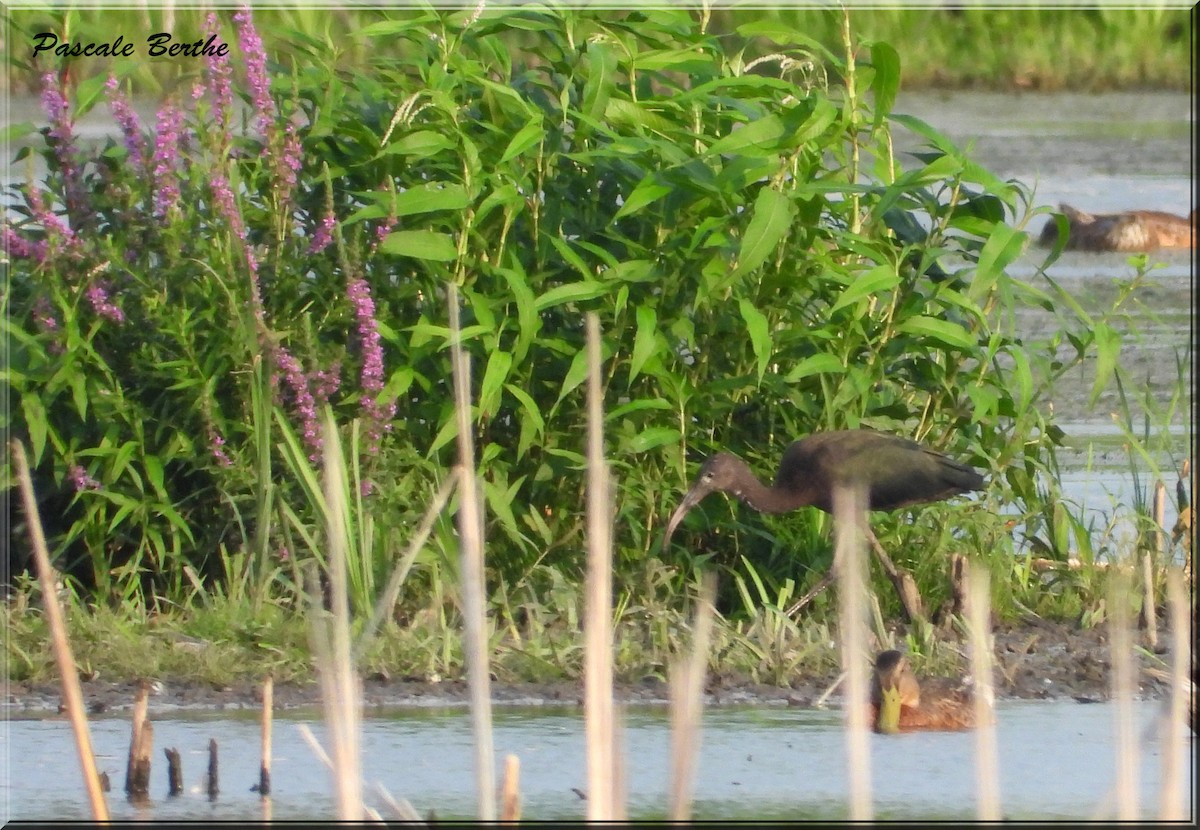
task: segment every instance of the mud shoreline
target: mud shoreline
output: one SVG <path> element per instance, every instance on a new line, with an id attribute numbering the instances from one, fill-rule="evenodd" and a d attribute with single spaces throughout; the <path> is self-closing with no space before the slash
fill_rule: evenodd
<path id="1" fill-rule="evenodd" d="M 1083 630 L 1069 624 L 1038 620 L 1014 625 L 1000 625 L 995 631 L 995 691 L 998 699 L 1075 699 L 1082 703 L 1106 701 L 1111 695 L 1110 655 L 1105 625 Z M 815 707 L 824 698 L 829 706 L 840 705 L 840 693 L 826 694 L 837 675 L 797 678 L 788 686 L 774 686 L 711 671 L 706 686 L 705 704 L 710 706 L 745 705 Z M 257 709 L 261 704 L 261 687 L 251 681 L 220 687 L 201 682 L 155 678 L 149 703 L 151 712 Z M 399 707 L 428 708 L 467 707 L 469 696 L 465 680 L 439 682 L 371 676 L 364 679 L 364 715 L 370 717 L 372 710 Z M 582 706 L 583 680 L 577 679 L 540 683 L 492 683 L 492 699 L 495 706 Z M 6 690 L 4 713 L 8 719 L 58 717 L 62 695 L 56 683 L 11 682 Z M 85 702 L 94 716 L 131 710 L 137 681 L 96 679 L 82 683 Z M 668 685 L 654 677 L 639 682 L 617 682 L 614 693 L 621 703 L 640 705 L 667 705 Z M 1148 668 L 1168 669 L 1170 654 L 1151 655 L 1138 648 L 1134 656 L 1139 669 L 1135 694 L 1142 699 L 1164 698 L 1169 686 L 1144 670 Z M 320 707 L 318 684 L 277 683 L 274 689 L 274 708 L 280 711 Z"/>

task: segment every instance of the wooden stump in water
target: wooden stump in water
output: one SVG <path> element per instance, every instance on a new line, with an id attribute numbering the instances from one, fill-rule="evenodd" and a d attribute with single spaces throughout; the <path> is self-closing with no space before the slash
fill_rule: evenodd
<path id="1" fill-rule="evenodd" d="M 150 759 L 153 743 L 153 724 L 148 719 L 143 721 L 135 739 L 131 762 L 130 772 L 126 786 L 126 791 L 131 800 L 138 801 L 148 798 L 151 763 Z"/>
<path id="2" fill-rule="evenodd" d="M 132 725 L 131 738 L 126 770 L 125 789 L 127 794 L 132 795 L 136 792 L 135 781 L 137 774 L 135 769 L 142 738 L 142 732 L 147 722 L 149 684 L 144 680 L 139 682 L 135 697 L 132 719 Z M 149 749 L 145 752 L 146 777 L 140 791 L 144 794 L 148 788 Z"/>
<path id="3" fill-rule="evenodd" d="M 215 800 L 219 793 L 218 772 L 218 756 L 217 743 L 214 738 L 209 740 L 209 757 L 208 770 L 206 778 L 206 789 L 210 800 Z"/>
<path id="4" fill-rule="evenodd" d="M 174 748 L 165 748 L 164 753 L 167 759 L 168 767 L 168 796 L 176 796 L 182 793 L 183 789 L 183 783 L 180 752 Z"/>

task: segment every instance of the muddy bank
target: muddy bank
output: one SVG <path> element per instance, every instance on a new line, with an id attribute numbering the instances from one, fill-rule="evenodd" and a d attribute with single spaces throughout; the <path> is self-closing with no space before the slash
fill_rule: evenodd
<path id="1" fill-rule="evenodd" d="M 1077 699 L 1083 702 L 1103 701 L 1110 697 L 1110 658 L 1106 628 L 1079 629 L 1069 624 L 1041 621 L 1001 626 L 995 631 L 996 689 L 998 698 L 1033 699 Z M 711 672 L 706 688 L 707 705 L 767 705 L 816 706 L 836 679 L 836 674 L 795 678 L 789 687 L 767 685 Z M 260 706 L 261 689 L 250 682 L 223 687 L 157 678 L 150 701 L 150 711 L 251 709 Z M 373 708 L 402 706 L 421 707 L 467 706 L 468 690 L 465 681 L 430 682 L 375 676 L 364 679 L 365 715 Z M 492 683 L 492 699 L 496 705 L 583 705 L 583 681 L 567 680 L 552 683 Z M 57 685 L 49 683 L 10 683 L 5 708 L 8 718 L 52 716 L 60 710 L 61 695 Z M 136 683 L 96 680 L 83 682 L 84 699 L 93 715 L 130 710 Z M 666 704 L 669 695 L 666 684 L 654 677 L 640 682 L 618 682 L 616 692 L 619 701 L 632 704 Z M 276 710 L 315 707 L 321 702 L 316 682 L 304 684 L 277 684 L 273 693 Z M 1169 654 L 1154 659 L 1138 651 L 1134 654 L 1139 667 L 1137 696 L 1154 699 L 1166 695 L 1167 684 L 1144 671 L 1148 668 L 1167 669 Z M 840 703 L 837 692 L 827 697 L 831 706 Z"/>

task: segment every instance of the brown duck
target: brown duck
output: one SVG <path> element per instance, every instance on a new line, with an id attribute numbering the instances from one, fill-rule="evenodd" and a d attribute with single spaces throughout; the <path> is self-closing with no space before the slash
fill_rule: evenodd
<path id="1" fill-rule="evenodd" d="M 907 659 L 900 651 L 889 650 L 880 653 L 876 659 L 871 683 L 869 719 L 873 730 L 882 733 L 918 731 L 955 731 L 973 728 L 975 724 L 973 696 L 963 685 L 945 681 L 930 680 L 924 689 L 918 684 Z"/>
<path id="2" fill-rule="evenodd" d="M 1161 249 L 1189 249 L 1194 247 L 1195 229 L 1195 210 L 1187 217 L 1160 211 L 1138 210 L 1109 214 L 1091 214 L 1060 203 L 1060 211 L 1067 218 L 1069 231 L 1065 248 L 1071 250 L 1127 252 L 1144 252 Z M 1057 222 L 1052 219 L 1043 228 L 1040 238 L 1041 245 L 1050 246 L 1057 242 L 1058 232 Z"/>

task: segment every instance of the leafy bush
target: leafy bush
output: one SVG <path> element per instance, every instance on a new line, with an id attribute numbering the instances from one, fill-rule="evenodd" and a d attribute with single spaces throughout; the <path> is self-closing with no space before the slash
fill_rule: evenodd
<path id="1" fill-rule="evenodd" d="M 961 520 L 968 550 L 996 544 L 1001 521 L 990 507 L 1005 501 L 1032 503 L 1058 433 L 1037 410 L 1033 357 L 1003 326 L 1018 303 L 1049 303 L 1005 272 L 1026 243 L 1027 191 L 982 169 L 929 125 L 891 110 L 900 82 L 900 58 L 888 43 L 854 43 L 846 21 L 839 55 L 779 22 L 749 22 L 737 34 L 774 43 L 773 55 L 746 62 L 680 9 L 611 13 L 515 8 L 408 12 L 353 34 L 374 47 L 371 72 L 340 70 L 332 44 L 314 44 L 307 67 L 270 75 L 248 12 L 233 15 L 245 73 L 235 105 L 231 60 L 208 62 L 194 93 L 167 99 L 149 135 L 133 122 L 116 79 L 88 78 L 73 89 L 75 117 L 106 96 L 124 136 L 90 152 L 71 131 L 71 110 L 53 76 L 46 76 L 45 182 L 14 186 L 9 207 L 23 217 L 4 228 L 11 261 L 6 306 L 13 349 L 5 380 L 16 393 L 12 427 L 29 443 L 51 536 L 79 580 L 102 596 L 178 596 L 190 579 L 221 576 L 220 549 L 252 550 L 252 569 L 273 579 L 319 551 L 297 549 L 287 511 L 320 529 L 298 470 L 318 450 L 317 410 L 327 402 L 348 434 L 359 474 L 366 568 L 378 583 L 455 455 L 445 285 L 458 284 L 474 372 L 476 442 L 488 516 L 488 563 L 503 584 L 516 585 L 548 566 L 575 577 L 582 562 L 584 311 L 597 311 L 604 331 L 608 449 L 618 481 L 614 502 L 619 574 L 631 578 L 658 549 L 663 521 L 698 460 L 720 446 L 740 452 L 765 472 L 788 442 L 816 430 L 863 426 L 911 435 L 994 473 L 985 508 L 935 506 Z M 685 533 L 670 557 L 681 586 L 707 557 L 735 569 L 741 554 L 774 586 L 826 556 L 818 513 L 718 533 Z M 904 542 L 900 562 L 933 563 L 950 540 L 940 526 L 888 524 L 880 539 Z M 456 568 L 455 538 L 446 519 L 419 566 L 427 581 Z M 926 147 L 912 162 L 892 155 L 892 131 L 913 131 Z M 535 44 L 519 51 L 496 34 L 529 32 Z M 357 610 L 372 601 L 367 578 Z M 406 59 L 388 56 L 398 40 Z"/>

